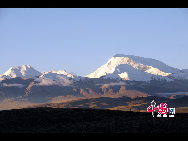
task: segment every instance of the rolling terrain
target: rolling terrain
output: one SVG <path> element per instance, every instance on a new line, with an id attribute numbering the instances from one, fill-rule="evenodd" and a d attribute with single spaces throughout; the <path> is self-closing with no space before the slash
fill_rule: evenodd
<path id="1" fill-rule="evenodd" d="M 188 104 L 188 96 L 186 96 L 186 95 L 182 97 L 177 99 L 172 99 L 165 97 L 152 96 L 142 97 L 131 98 L 129 97 L 123 97 L 117 98 L 107 97 L 91 98 L 68 101 L 69 102 L 50 103 L 41 104 L 33 106 L 31 107 L 42 107 L 61 108 L 83 108 L 100 109 L 104 109 L 117 110 L 126 111 L 143 112 L 147 112 L 146 108 L 147 109 L 151 104 L 151 101 L 154 99 L 157 105 L 156 106 L 162 103 L 167 103 L 169 109 L 170 108 L 176 108 L 176 112 L 181 113 L 188 113 L 188 108 L 187 110 Z"/>

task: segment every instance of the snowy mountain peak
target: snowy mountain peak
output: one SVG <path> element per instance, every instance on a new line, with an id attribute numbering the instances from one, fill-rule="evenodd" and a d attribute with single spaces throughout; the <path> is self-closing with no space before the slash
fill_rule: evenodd
<path id="1" fill-rule="evenodd" d="M 53 70 L 52 71 L 46 72 L 45 72 L 39 77 L 43 77 L 54 78 L 58 76 L 63 76 L 69 78 L 74 78 L 74 75 L 68 73 L 64 70 L 58 70 L 60 71 Z"/>
<path id="2" fill-rule="evenodd" d="M 72 84 L 73 78 L 74 80 L 74 75 L 68 73 L 64 70 L 57 71 L 55 70 L 51 70 L 53 71 L 45 72 L 38 78 L 34 80 L 39 82 L 38 85 L 58 85 L 67 86 L 71 84 Z"/>
<path id="3" fill-rule="evenodd" d="M 32 78 L 38 76 L 42 75 L 41 74 L 40 72 L 36 70 L 32 67 L 29 65 L 24 65 L 20 66 L 14 66 L 8 69 L 2 76 L 4 78 L 13 78 L 17 77 L 28 78 Z"/>
<path id="4" fill-rule="evenodd" d="M 107 63 L 99 68 L 94 72 L 86 76 L 86 77 L 93 78 L 107 77 L 114 78 L 122 78 L 126 80 L 135 80 L 142 81 L 151 80 L 152 77 L 166 77 L 172 74 L 173 73 L 179 72 L 179 70 L 175 68 L 173 68 L 159 61 L 154 59 L 141 57 L 137 56 L 130 55 L 116 54 L 110 59 L 109 59 Z"/>

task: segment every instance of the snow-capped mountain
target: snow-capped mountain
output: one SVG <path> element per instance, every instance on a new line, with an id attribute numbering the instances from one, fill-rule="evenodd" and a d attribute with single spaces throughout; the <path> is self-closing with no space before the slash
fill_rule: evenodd
<path id="1" fill-rule="evenodd" d="M 68 73 L 64 70 L 57 71 L 53 70 L 51 71 L 42 73 L 42 74 L 39 78 L 35 79 L 35 81 L 39 81 L 40 82 L 39 85 L 53 85 L 55 84 L 60 85 L 67 86 L 71 84 L 72 84 L 73 81 L 77 81 L 78 80 L 83 79 L 83 77 L 71 74 L 72 73 Z"/>
<path id="2" fill-rule="evenodd" d="M 40 76 L 41 74 L 42 73 L 36 70 L 32 67 L 29 65 L 23 65 L 21 66 L 14 66 L 10 68 L 2 75 L 1 74 L 1 78 L 14 78 L 18 77 L 25 78 L 33 78 L 37 76 Z"/>
<path id="3" fill-rule="evenodd" d="M 68 73 L 64 70 L 60 71 L 51 70 L 53 71 L 45 72 L 39 77 L 44 77 L 56 80 L 58 77 L 64 77 L 72 79 L 74 78 L 74 75 Z"/>
<path id="4" fill-rule="evenodd" d="M 156 78 L 170 80 L 173 78 L 168 76 L 173 76 L 178 77 L 174 75 L 177 74 L 179 74 L 181 72 L 180 70 L 169 66 L 159 61 L 154 59 L 141 57 L 137 56 L 130 55 L 116 54 L 105 64 L 99 68 L 94 72 L 86 76 L 86 77 L 93 78 L 107 77 L 114 78 L 121 78 L 127 80 L 147 81 L 151 80 L 152 78 Z M 188 77 L 188 74 L 184 74 L 187 75 Z"/>
<path id="5" fill-rule="evenodd" d="M 46 72 L 45 72 L 39 77 L 42 78 L 43 77 L 55 80 L 58 80 L 62 78 L 62 77 L 66 78 L 70 80 L 78 80 L 82 78 L 81 76 L 74 75 L 70 73 L 68 73 L 64 70 L 57 71 L 53 70 L 52 71 Z"/>
<path id="6" fill-rule="evenodd" d="M 36 70 L 32 67 L 29 65 L 23 65 L 21 66 L 14 66 L 9 69 L 2 75 L 0 75 L 0 81 L 1 81 L 6 78 L 14 78 L 18 77 L 25 78 L 32 78 L 36 79 L 34 80 L 40 83 L 37 84 L 42 85 L 46 85 L 59 84 L 64 86 L 69 85 L 75 80 L 75 81 L 78 80 L 85 78 L 80 76 L 79 76 L 68 73 L 64 70 L 58 71 L 53 70 L 48 72 L 42 72 L 42 73 Z"/>
<path id="7" fill-rule="evenodd" d="M 65 86 L 69 85 L 71 84 L 74 77 L 73 75 L 68 73 L 64 70 L 60 71 L 56 71 L 52 70 L 54 71 L 45 72 L 38 78 L 34 80 L 39 82 L 38 85 L 50 85 L 59 84 Z"/>
<path id="8" fill-rule="evenodd" d="M 39 72 L 29 65 L 15 66 L 12 67 L 2 75 L 0 75 L 0 81 L 1 81 L 6 78 L 14 78 L 18 77 L 25 78 L 32 78 L 37 80 L 35 81 L 39 81 L 39 84 L 43 85 L 59 84 L 64 85 L 68 85 L 72 84 L 73 81 L 77 81 L 81 79 L 90 78 L 98 78 L 102 77 L 107 78 L 120 78 L 126 80 L 147 81 L 148 81 L 154 78 L 159 79 L 173 80 L 176 79 L 188 79 L 188 69 L 184 69 L 182 70 L 175 68 L 171 67 L 160 61 L 153 59 L 130 55 L 116 54 L 110 59 L 109 59 L 107 63 L 100 67 L 94 72 L 84 77 L 79 76 L 69 73 L 68 73 L 64 70 L 57 71 L 53 70 L 48 72 Z"/>

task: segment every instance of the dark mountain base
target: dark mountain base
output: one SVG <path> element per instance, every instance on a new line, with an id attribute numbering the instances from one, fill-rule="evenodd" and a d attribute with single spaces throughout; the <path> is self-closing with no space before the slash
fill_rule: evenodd
<path id="1" fill-rule="evenodd" d="M 75 109 L 45 108 L 30 108 L 26 109 L 22 109 L 6 111 L 0 111 L 0 133 L 188 133 L 188 114 L 177 113 L 174 118 L 162 118 L 152 117 L 151 113 L 131 112 L 106 110 L 92 109 Z"/>

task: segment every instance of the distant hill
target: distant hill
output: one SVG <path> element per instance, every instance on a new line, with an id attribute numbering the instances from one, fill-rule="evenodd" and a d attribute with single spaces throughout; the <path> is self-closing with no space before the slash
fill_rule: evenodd
<path id="1" fill-rule="evenodd" d="M 31 107 L 43 107 L 62 108 L 83 108 L 102 109 L 106 109 L 117 110 L 128 111 L 147 112 L 147 107 L 151 105 L 152 104 L 150 104 L 152 100 L 156 100 L 155 101 L 157 105 L 156 106 L 162 103 L 167 103 L 168 107 L 171 108 L 178 108 L 178 112 L 184 112 L 188 113 L 188 109 L 187 108 L 187 112 L 185 108 L 183 108 L 183 111 L 179 110 L 183 107 L 188 107 L 188 96 L 184 95 L 186 96 L 176 99 L 171 99 L 164 97 L 153 96 L 141 97 L 132 98 L 124 96 L 119 98 L 106 97 L 90 98 L 79 99 L 66 102 L 53 102 L 51 103 L 41 104 L 33 106 Z"/>

